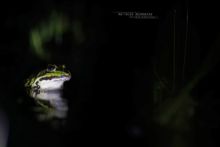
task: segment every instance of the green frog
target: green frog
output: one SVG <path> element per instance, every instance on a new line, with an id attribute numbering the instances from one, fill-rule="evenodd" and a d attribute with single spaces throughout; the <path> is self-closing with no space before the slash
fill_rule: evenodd
<path id="1" fill-rule="evenodd" d="M 25 85 L 26 88 L 30 88 L 30 89 L 38 91 L 39 90 L 58 90 L 63 88 L 63 85 L 65 81 L 69 81 L 71 78 L 71 74 L 70 72 L 66 70 L 65 65 L 60 66 L 52 65 L 48 65 L 47 69 L 43 70 L 38 73 L 34 75 L 33 75 L 26 80 Z"/>

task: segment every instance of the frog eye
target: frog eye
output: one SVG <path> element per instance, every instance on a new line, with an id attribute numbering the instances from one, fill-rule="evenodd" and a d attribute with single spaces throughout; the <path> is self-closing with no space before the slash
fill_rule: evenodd
<path id="1" fill-rule="evenodd" d="M 47 70 L 48 71 L 55 71 L 56 70 L 56 66 L 54 65 L 48 65 Z"/>

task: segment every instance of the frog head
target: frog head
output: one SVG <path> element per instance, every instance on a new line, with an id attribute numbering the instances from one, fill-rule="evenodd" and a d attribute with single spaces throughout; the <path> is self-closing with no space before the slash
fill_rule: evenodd
<path id="1" fill-rule="evenodd" d="M 63 83 L 71 79 L 71 73 L 68 71 L 66 69 L 64 65 L 60 66 L 52 65 L 48 65 L 48 67 L 44 70 L 41 71 L 37 74 L 36 75 L 31 77 L 26 81 L 25 86 L 26 87 L 33 88 L 39 90 L 55 90 L 60 89 L 63 87 Z"/>

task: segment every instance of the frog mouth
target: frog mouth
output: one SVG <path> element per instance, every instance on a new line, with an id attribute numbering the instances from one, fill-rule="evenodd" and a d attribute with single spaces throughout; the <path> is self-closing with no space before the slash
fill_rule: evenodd
<path id="1" fill-rule="evenodd" d="M 62 89 L 63 87 L 64 82 L 70 80 L 70 76 L 61 76 L 59 77 L 47 77 L 43 78 L 40 80 L 39 80 L 38 84 L 41 90 L 55 90 Z"/>
<path id="2" fill-rule="evenodd" d="M 64 82 L 70 80 L 71 78 L 71 76 L 65 75 L 61 75 L 63 76 L 58 76 L 44 77 L 39 80 L 38 85 L 40 90 L 59 90 L 63 88 L 63 86 Z"/>
<path id="3" fill-rule="evenodd" d="M 50 80 L 63 81 L 67 81 L 71 79 L 71 76 L 68 76 L 64 75 L 62 76 L 56 77 L 58 76 L 44 77 L 39 80 L 39 81 Z"/>

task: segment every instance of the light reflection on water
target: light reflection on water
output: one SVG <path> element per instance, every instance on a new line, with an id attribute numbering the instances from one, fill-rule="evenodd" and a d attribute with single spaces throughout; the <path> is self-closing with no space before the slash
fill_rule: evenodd
<path id="1" fill-rule="evenodd" d="M 68 111 L 68 105 L 67 100 L 62 97 L 62 91 L 60 90 L 40 91 L 42 90 L 31 90 L 30 89 L 29 94 L 35 101 L 34 101 L 36 105 L 33 106 L 33 112 L 36 113 L 37 120 L 43 122 L 49 121 L 52 125 L 56 120 L 56 122 L 59 121 L 61 122 L 66 119 Z"/>

